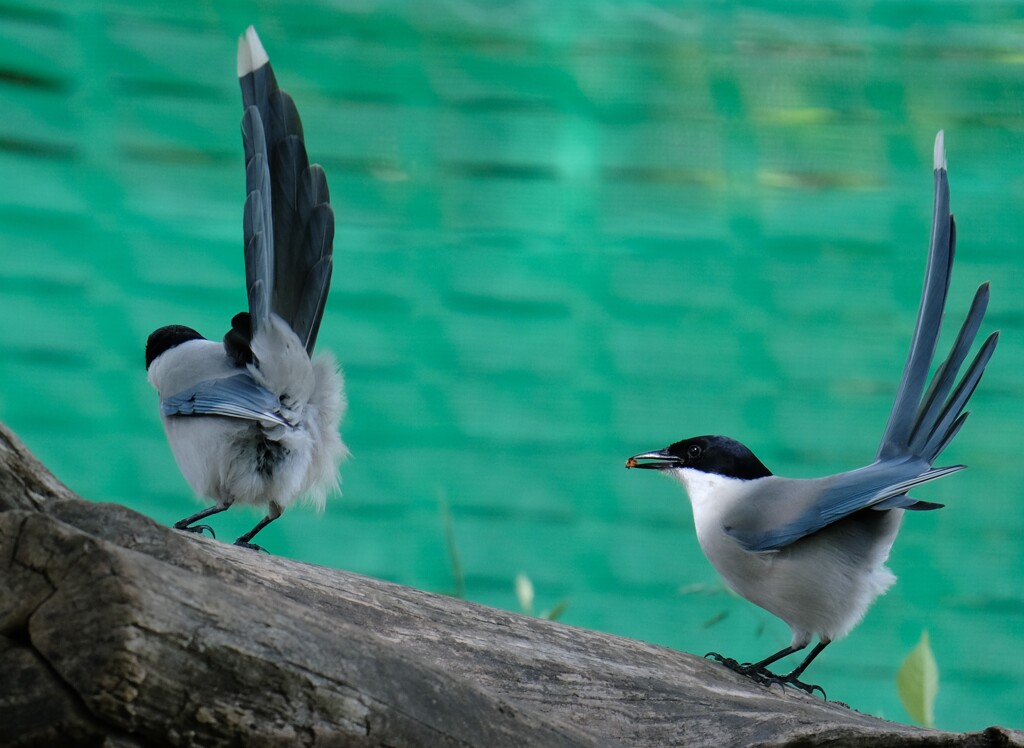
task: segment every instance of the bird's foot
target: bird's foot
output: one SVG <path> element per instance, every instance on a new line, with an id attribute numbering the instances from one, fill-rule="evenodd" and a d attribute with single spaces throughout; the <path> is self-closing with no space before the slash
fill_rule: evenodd
<path id="1" fill-rule="evenodd" d="M 792 675 L 777 677 L 777 681 L 783 685 L 788 685 L 801 690 L 813 696 L 815 691 L 819 691 L 823 700 L 828 701 L 827 695 L 825 691 L 820 685 L 814 684 L 808 684 L 801 681 Z"/>
<path id="2" fill-rule="evenodd" d="M 733 671 L 743 675 L 746 675 L 756 680 L 759 678 L 775 678 L 774 674 L 769 671 L 765 668 L 756 666 L 754 663 L 741 663 L 732 658 L 725 657 L 715 652 L 709 652 L 704 656 L 718 662 Z"/>
<path id="3" fill-rule="evenodd" d="M 216 538 L 215 532 L 211 526 L 203 524 L 203 525 L 190 525 L 179 522 L 173 525 L 174 529 L 192 533 L 196 533 L 201 535 L 204 531 L 209 531 L 211 537 Z"/>
<path id="4" fill-rule="evenodd" d="M 769 676 L 757 681 L 768 685 L 779 684 L 784 688 L 787 685 L 803 691 L 811 695 L 816 691 L 820 691 L 823 700 L 828 701 L 826 692 L 820 685 L 804 683 L 792 674 L 784 676 L 779 676 L 764 670 Z"/>
<path id="5" fill-rule="evenodd" d="M 827 701 L 827 695 L 823 688 L 818 685 L 804 683 L 792 674 L 784 676 L 777 675 L 766 668 L 755 663 L 741 663 L 732 658 L 728 658 L 714 652 L 710 652 L 704 656 L 715 660 L 731 670 L 747 677 L 759 684 L 770 686 L 778 683 L 783 688 L 788 685 L 812 695 L 816 690 L 820 692 L 823 698 Z"/>
<path id="6" fill-rule="evenodd" d="M 256 544 L 245 541 L 241 539 L 239 539 L 234 542 L 234 545 L 240 547 L 245 548 L 259 552 L 270 553 L 264 548 Z"/>
<path id="7" fill-rule="evenodd" d="M 704 659 L 712 659 L 735 671 L 742 667 L 742 666 L 736 659 L 725 657 L 716 652 L 710 652 L 704 655 Z"/>

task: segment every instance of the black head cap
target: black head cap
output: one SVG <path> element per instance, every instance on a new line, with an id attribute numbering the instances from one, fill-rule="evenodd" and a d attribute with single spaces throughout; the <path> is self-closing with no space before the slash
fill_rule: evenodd
<path id="1" fill-rule="evenodd" d="M 635 455 L 627 461 L 626 466 L 650 469 L 690 468 L 704 472 L 745 480 L 751 480 L 772 475 L 771 471 L 744 445 L 728 437 L 706 435 L 679 441 L 662 450 Z"/>
<path id="2" fill-rule="evenodd" d="M 153 332 L 148 338 L 146 346 L 146 370 L 148 371 L 152 362 L 164 352 L 190 340 L 205 338 L 192 328 L 180 325 L 172 325 L 160 328 Z"/>

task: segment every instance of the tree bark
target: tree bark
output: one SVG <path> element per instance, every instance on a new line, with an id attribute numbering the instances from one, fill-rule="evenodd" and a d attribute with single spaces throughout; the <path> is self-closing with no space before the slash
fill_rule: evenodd
<path id="1" fill-rule="evenodd" d="M 743 745 L 1024 746 L 1024 733 L 998 728 L 967 734 L 945 733 L 886 722 L 793 690 L 760 686 L 702 658 L 614 636 L 527 617 L 348 573 L 269 556 L 166 528 L 122 506 L 82 501 L 56 479 L 0 424 L 0 745 L 213 746 L 594 746 Z"/>

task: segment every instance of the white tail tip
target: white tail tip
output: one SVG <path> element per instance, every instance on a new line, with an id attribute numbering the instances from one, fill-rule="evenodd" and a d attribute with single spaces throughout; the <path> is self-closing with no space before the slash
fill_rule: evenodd
<path id="1" fill-rule="evenodd" d="M 237 72 L 239 79 L 258 69 L 269 62 L 269 58 L 253 26 L 250 25 L 243 36 L 239 37 L 237 65 Z"/>
<path id="2" fill-rule="evenodd" d="M 934 170 L 947 170 L 947 165 L 944 144 L 944 131 L 940 130 L 936 136 L 934 145 L 933 164 Z"/>

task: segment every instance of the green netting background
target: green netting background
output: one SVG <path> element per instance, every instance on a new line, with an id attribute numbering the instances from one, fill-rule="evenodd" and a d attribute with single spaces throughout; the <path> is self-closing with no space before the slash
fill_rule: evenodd
<path id="1" fill-rule="evenodd" d="M 295 509 L 259 537 L 273 552 L 441 592 L 456 589 L 443 520 L 447 506 L 468 599 L 515 610 L 514 576 L 525 571 L 535 584 L 539 609 L 568 598 L 564 621 L 696 652 L 712 649 L 753 660 L 788 643 L 787 627 L 724 590 L 696 544 L 687 502 L 672 482 L 622 468 L 625 456 L 698 433 L 724 433 L 746 442 L 777 473 L 806 477 L 859 466 L 873 455 L 901 371 L 919 297 L 932 201 L 931 150 L 935 130 L 945 128 L 960 241 L 949 314 L 960 317 L 979 281 L 994 282 L 989 325 L 1003 329 L 1002 343 L 973 402 L 974 415 L 944 459 L 973 468 L 917 492 L 948 509 L 908 517 L 890 562 L 900 580 L 849 638 L 832 646 L 808 674 L 835 698 L 882 717 L 907 720 L 896 694 L 895 670 L 925 628 L 930 632 L 941 674 L 937 725 L 953 730 L 1022 722 L 1024 698 L 1024 496 L 1022 490 L 1024 276 L 1021 272 L 1024 4 L 1009 2 L 679 3 L 621 0 L 586 3 L 360 0 L 334 3 L 0 1 L 0 414 L 70 486 L 91 499 L 122 502 L 168 524 L 197 508 L 166 447 L 142 361 L 148 332 L 175 321 L 217 337 L 244 303 L 240 236 L 243 175 L 234 56 L 237 33 L 254 22 L 304 118 L 309 149 L 328 171 L 338 222 L 335 279 L 319 345 L 344 361 L 351 407 L 342 431 L 355 456 L 344 468 L 344 494 L 321 516 Z M 237 509 L 215 523 L 226 539 L 249 528 L 258 515 Z"/>

